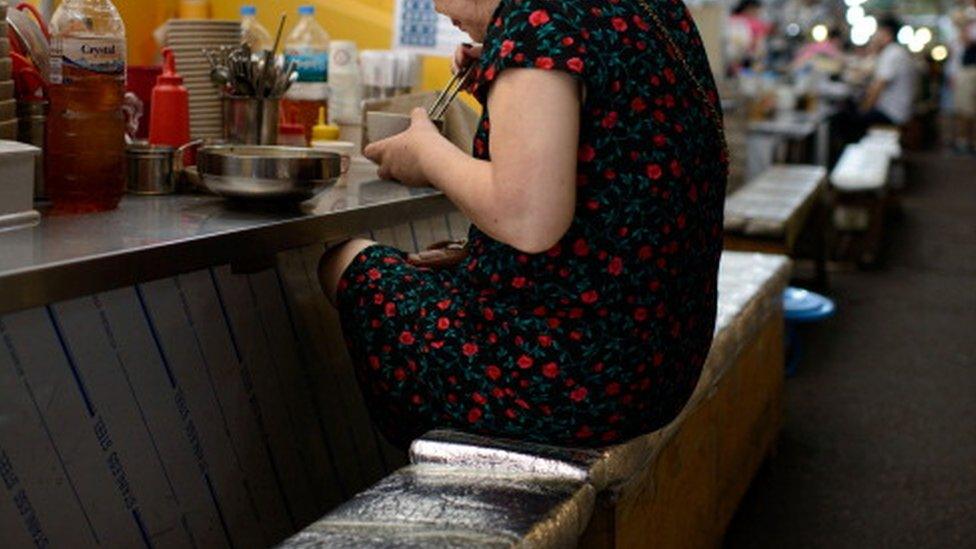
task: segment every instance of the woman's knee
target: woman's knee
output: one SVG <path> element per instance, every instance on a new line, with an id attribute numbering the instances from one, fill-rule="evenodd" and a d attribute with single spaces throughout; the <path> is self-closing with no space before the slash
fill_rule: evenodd
<path id="1" fill-rule="evenodd" d="M 340 279 L 352 262 L 366 249 L 378 243 L 364 239 L 353 239 L 329 249 L 325 252 L 320 260 L 318 271 L 320 284 L 327 297 L 335 306 L 337 299 L 337 292 Z"/>

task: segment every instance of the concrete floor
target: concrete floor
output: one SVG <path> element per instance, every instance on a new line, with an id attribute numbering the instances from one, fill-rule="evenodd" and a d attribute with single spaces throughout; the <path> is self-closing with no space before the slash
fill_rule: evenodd
<path id="1" fill-rule="evenodd" d="M 787 418 L 776 455 L 760 472 L 732 524 L 726 538 L 727 547 L 976 547 L 976 159 L 926 153 L 913 160 L 914 173 L 903 196 L 901 213 L 892 218 L 885 255 L 876 271 L 835 273 L 828 293 L 838 301 L 839 314 L 835 319 L 806 331 L 807 354 L 797 377 L 787 382 Z"/>

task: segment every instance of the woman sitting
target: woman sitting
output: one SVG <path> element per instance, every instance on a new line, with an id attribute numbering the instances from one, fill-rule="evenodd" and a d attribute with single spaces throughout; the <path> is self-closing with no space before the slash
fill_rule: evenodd
<path id="1" fill-rule="evenodd" d="M 717 94 L 701 40 L 688 11 L 680 1 L 628 0 L 595 3 L 578 0 L 435 0 L 436 8 L 484 46 L 458 50 L 457 65 L 477 64 L 472 89 L 485 108 L 471 157 L 444 139 L 419 109 L 408 132 L 367 147 L 366 155 L 381 165 L 380 174 L 412 186 L 434 185 L 472 221 L 468 257 L 456 267 L 430 269 L 398 250 L 360 239 L 330 250 L 321 262 L 322 285 L 338 307 L 359 380 L 376 422 L 391 441 L 404 445 L 431 428 L 452 428 L 495 436 L 569 446 L 596 446 L 616 443 L 663 427 L 681 411 L 696 385 L 711 344 L 715 321 L 727 162 Z"/>

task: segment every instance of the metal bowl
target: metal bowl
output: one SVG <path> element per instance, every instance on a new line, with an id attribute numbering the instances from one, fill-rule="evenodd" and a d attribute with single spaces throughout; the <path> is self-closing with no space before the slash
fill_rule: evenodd
<path id="1" fill-rule="evenodd" d="M 197 167 L 202 184 L 213 193 L 229 198 L 284 201 L 303 201 L 311 198 L 328 186 L 335 183 L 341 175 L 341 157 L 337 154 L 313 149 L 273 146 L 220 145 L 201 147 L 197 153 Z"/>

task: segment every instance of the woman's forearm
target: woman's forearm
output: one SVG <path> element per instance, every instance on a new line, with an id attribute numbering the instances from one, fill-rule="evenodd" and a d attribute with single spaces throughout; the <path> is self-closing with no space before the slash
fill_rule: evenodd
<path id="1" fill-rule="evenodd" d="M 495 239 L 525 251 L 535 251 L 530 233 L 522 224 L 528 212 L 512 198 L 518 198 L 495 181 L 491 162 L 476 159 L 467 155 L 445 139 L 437 141 L 426 148 L 420 158 L 421 167 L 433 186 L 441 191 L 481 230 Z"/>

